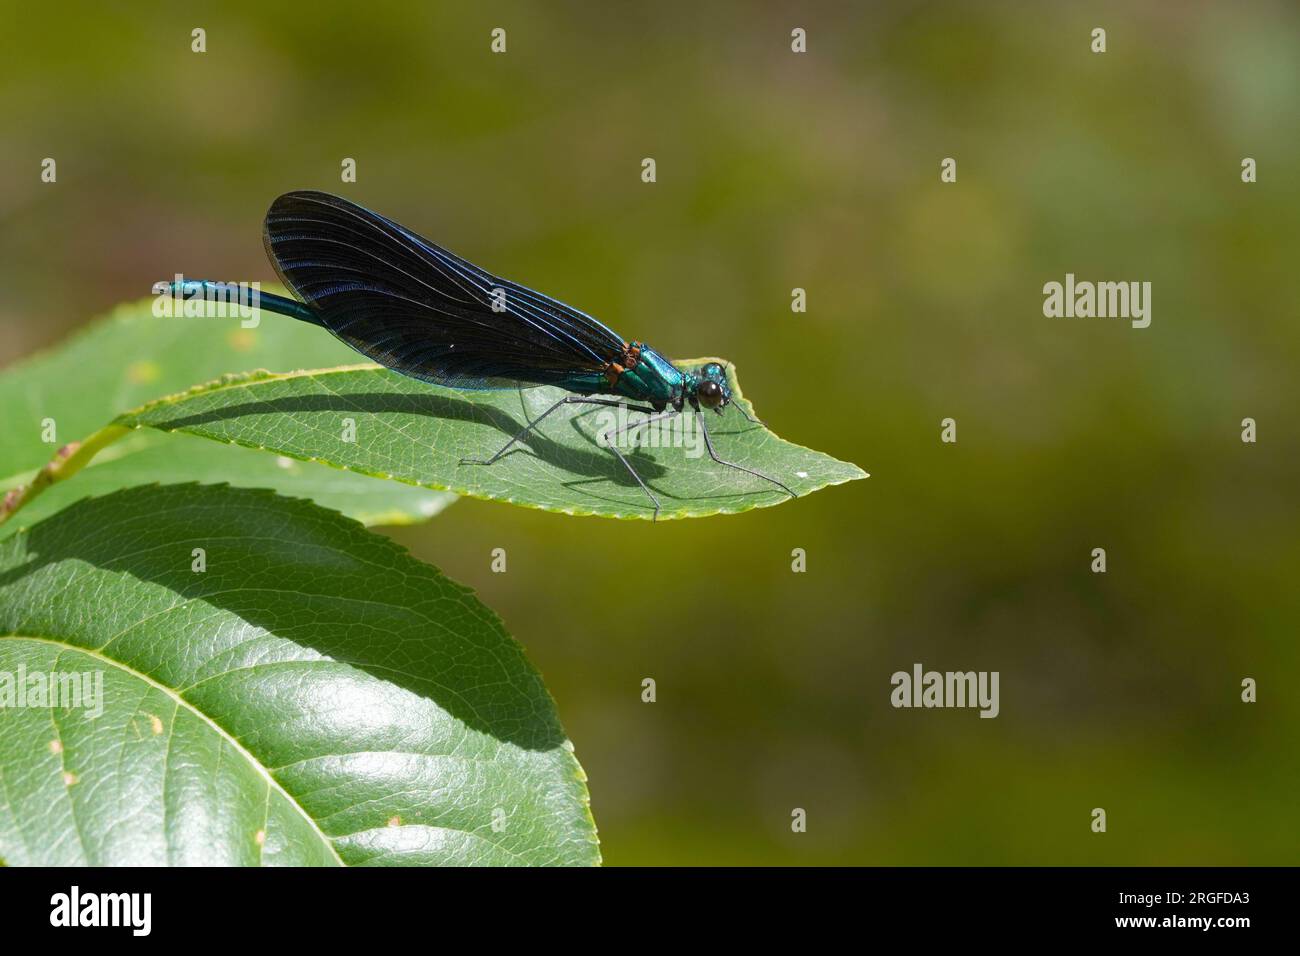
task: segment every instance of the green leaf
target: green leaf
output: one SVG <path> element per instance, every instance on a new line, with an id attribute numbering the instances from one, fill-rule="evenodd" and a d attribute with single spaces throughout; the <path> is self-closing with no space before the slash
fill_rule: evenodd
<path id="1" fill-rule="evenodd" d="M 243 328 L 239 317 L 153 317 L 151 299 L 122 306 L 57 347 L 0 373 L 0 408 L 5 409 L 6 427 L 0 431 L 0 493 L 29 482 L 63 444 L 87 438 L 116 414 L 223 374 L 257 369 L 294 370 L 355 361 L 356 353 L 323 331 L 269 312 L 255 314 L 256 328 Z M 265 487 L 318 501 L 367 523 L 406 523 L 427 519 L 455 498 L 444 493 L 376 481 L 363 475 L 307 463 L 283 467 L 269 456 L 226 454 L 204 443 L 141 435 L 106 449 L 72 483 L 58 484 L 22 510 L 24 523 L 35 520 L 86 494 L 101 493 L 145 481 L 189 479 L 247 487 Z M 54 442 L 45 442 L 47 422 L 54 426 Z"/>
<path id="2" fill-rule="evenodd" d="M 617 422 L 617 409 L 569 404 L 557 410 L 521 444 L 489 467 L 461 463 L 465 457 L 486 458 L 566 394 L 553 388 L 494 391 L 462 391 L 428 385 L 370 364 L 285 374 L 259 373 L 231 376 L 152 403 L 118 418 L 115 425 L 192 434 L 427 487 L 571 514 L 651 518 L 654 507 L 612 452 L 596 444 L 598 435 Z M 661 519 L 738 512 L 788 501 L 789 496 L 762 479 L 713 462 L 707 457 L 694 412 L 671 420 L 677 431 L 654 432 L 661 446 L 624 449 L 634 467 L 662 502 Z M 710 432 L 721 457 L 774 477 L 800 495 L 867 475 L 855 466 L 787 442 L 728 408 L 720 419 L 711 415 Z M 735 400 L 753 414 L 729 369 Z M 716 359 L 701 359 L 685 363 L 689 368 Z"/>
<path id="3" fill-rule="evenodd" d="M 496 617 L 467 590 L 336 512 L 262 491 L 194 484 L 130 489 L 83 501 L 0 543 L 0 762 L 0 857 L 10 865 L 261 864 L 588 864 L 599 859 L 582 773 L 540 678 Z M 88 691 L 102 678 L 102 713 L 90 700 L 32 701 L 32 674 L 85 674 Z M 14 683 L 22 668 L 28 706 L 18 704 Z M 205 549 L 206 571 L 193 571 L 195 548 Z"/>

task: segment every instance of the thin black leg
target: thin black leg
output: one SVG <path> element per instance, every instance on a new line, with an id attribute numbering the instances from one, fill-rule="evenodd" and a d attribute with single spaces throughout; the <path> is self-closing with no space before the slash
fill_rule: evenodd
<path id="1" fill-rule="evenodd" d="M 611 429 L 604 434 L 603 438 L 610 449 L 616 455 L 653 503 L 654 511 L 651 522 L 655 522 L 660 511 L 660 504 L 658 500 L 617 447 L 613 437 L 622 434 L 632 429 L 641 427 L 653 422 L 673 417 L 680 413 L 675 408 L 666 411 L 649 415 L 645 418 L 636 422 L 631 422 L 619 428 Z"/>
<path id="2" fill-rule="evenodd" d="M 765 474 L 722 459 L 717 455 L 707 428 L 704 414 L 701 412 L 696 415 L 705 438 L 706 447 L 711 458 L 716 462 L 763 479 L 779 487 L 793 498 L 797 497 L 788 487 L 779 481 Z"/>
<path id="3" fill-rule="evenodd" d="M 752 417 L 740 407 L 738 403 L 734 401 L 730 403 L 748 422 L 765 426 L 765 423 L 758 419 Z"/>
<path id="4" fill-rule="evenodd" d="M 740 407 L 738 402 L 733 401 L 729 404 L 736 409 L 745 419 L 754 424 L 765 425 L 765 423 L 758 419 L 751 416 Z M 726 363 L 729 369 L 733 367 L 730 363 Z"/>
<path id="5" fill-rule="evenodd" d="M 615 400 L 592 398 L 576 396 L 567 396 L 554 404 L 525 427 L 490 458 L 486 460 L 467 458 L 461 460 L 460 464 L 467 464 L 490 465 L 496 462 L 502 455 L 534 429 L 553 411 L 563 405 L 572 404 L 593 404 L 614 407 L 618 407 L 625 404 Z M 629 411 L 638 411 L 651 414 L 655 411 L 651 408 L 636 406 L 628 406 Z"/>

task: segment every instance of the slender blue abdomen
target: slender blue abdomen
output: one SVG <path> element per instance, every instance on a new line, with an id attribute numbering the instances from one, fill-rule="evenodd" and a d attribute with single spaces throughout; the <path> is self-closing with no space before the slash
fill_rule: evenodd
<path id="1" fill-rule="evenodd" d="M 246 291 L 236 284 L 216 282 L 209 280 L 184 280 L 180 282 L 172 281 L 165 284 L 171 294 L 182 299 L 206 299 L 217 301 L 237 302 Z M 263 310 L 288 316 L 324 328 L 324 323 L 316 312 L 307 305 L 292 299 L 258 290 L 256 294 L 256 307 Z"/>

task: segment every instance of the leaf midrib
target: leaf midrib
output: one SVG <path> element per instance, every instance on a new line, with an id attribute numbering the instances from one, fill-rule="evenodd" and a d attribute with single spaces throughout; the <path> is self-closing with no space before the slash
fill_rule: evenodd
<path id="1" fill-rule="evenodd" d="M 183 708 L 206 724 L 248 761 L 266 781 L 269 789 L 280 793 L 303 818 L 326 846 L 338 866 L 345 866 L 332 841 L 323 832 L 316 821 L 296 799 L 274 778 L 266 767 L 231 734 L 173 689 L 159 682 L 150 676 L 103 654 L 96 650 L 55 638 L 32 635 L 6 634 L 0 636 L 0 640 L 10 639 L 31 641 L 57 647 L 64 650 L 85 654 L 140 680 L 169 697 L 178 707 Z"/>

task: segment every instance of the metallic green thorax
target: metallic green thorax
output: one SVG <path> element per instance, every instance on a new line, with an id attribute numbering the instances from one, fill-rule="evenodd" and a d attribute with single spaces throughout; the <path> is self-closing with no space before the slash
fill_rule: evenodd
<path id="1" fill-rule="evenodd" d="M 615 377 L 606 372 L 576 373 L 558 384 L 563 389 L 580 394 L 610 394 L 648 403 L 658 410 L 671 405 L 679 410 L 688 402 L 696 408 L 695 395 L 700 382 L 708 380 L 717 382 L 729 400 L 730 396 L 724 370 L 714 362 L 697 371 L 682 371 L 663 355 L 649 346 L 633 342 L 630 348 L 639 350 L 639 357 L 635 364 L 622 369 Z"/>

